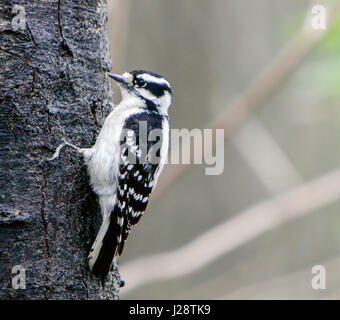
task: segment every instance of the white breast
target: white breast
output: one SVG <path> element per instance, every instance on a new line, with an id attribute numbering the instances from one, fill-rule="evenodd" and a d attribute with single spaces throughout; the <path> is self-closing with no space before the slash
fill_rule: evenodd
<path id="1" fill-rule="evenodd" d="M 128 100 L 123 100 L 109 115 L 106 119 L 94 146 L 93 145 L 94 154 L 88 162 L 88 172 L 90 177 L 90 181 L 94 192 L 101 196 L 115 195 L 119 160 L 120 160 L 120 137 L 124 122 L 128 117 L 140 111 L 139 107 L 139 101 L 136 99 L 132 99 Z"/>

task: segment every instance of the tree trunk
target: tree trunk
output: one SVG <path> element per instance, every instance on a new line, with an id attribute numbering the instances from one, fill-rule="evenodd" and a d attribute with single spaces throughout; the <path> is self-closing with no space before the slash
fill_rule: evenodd
<path id="1" fill-rule="evenodd" d="M 100 223 L 101 219 L 96 198 L 90 189 L 86 169 L 81 157 L 72 150 L 64 148 L 60 157 L 52 162 L 46 161 L 53 153 L 57 145 L 61 143 L 62 132 L 58 124 L 64 129 L 68 140 L 81 147 L 89 147 L 93 144 L 105 117 L 113 106 L 111 84 L 105 73 L 111 69 L 108 49 L 106 0 L 23 0 L 19 1 L 1 0 L 0 17 L 0 108 L 1 112 L 0 133 L 1 143 L 0 166 L 0 299 L 81 299 L 118 298 L 118 271 L 112 278 L 111 284 L 101 291 L 98 279 L 90 274 L 86 259 Z"/>

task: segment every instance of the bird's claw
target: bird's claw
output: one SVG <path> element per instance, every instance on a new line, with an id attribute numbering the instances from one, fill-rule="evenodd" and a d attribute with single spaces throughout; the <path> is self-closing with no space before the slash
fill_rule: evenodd
<path id="1" fill-rule="evenodd" d="M 49 162 L 50 162 L 54 160 L 59 157 L 60 153 L 60 152 L 65 146 L 69 146 L 75 149 L 79 152 L 82 153 L 82 149 L 79 148 L 74 145 L 66 140 L 65 136 L 65 132 L 64 128 L 59 124 L 60 123 L 54 122 L 62 132 L 62 142 L 56 149 L 52 157 L 45 160 Z"/>

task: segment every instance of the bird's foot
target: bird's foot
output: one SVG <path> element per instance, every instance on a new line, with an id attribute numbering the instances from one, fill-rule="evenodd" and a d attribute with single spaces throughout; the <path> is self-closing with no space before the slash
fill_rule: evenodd
<path id="1" fill-rule="evenodd" d="M 79 153 L 83 155 L 85 154 L 88 149 L 84 148 L 79 148 L 68 141 L 66 140 L 65 136 L 65 132 L 63 128 L 57 123 L 56 123 L 59 128 L 62 132 L 62 141 L 63 141 L 56 149 L 52 157 L 45 160 L 48 161 L 52 161 L 58 158 L 62 149 L 66 146 L 68 146 L 74 149 Z"/>

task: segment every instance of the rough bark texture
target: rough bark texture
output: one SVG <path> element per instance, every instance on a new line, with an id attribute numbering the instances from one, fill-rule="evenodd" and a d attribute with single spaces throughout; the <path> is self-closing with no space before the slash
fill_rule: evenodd
<path id="1" fill-rule="evenodd" d="M 111 70 L 106 29 L 107 16 L 106 0 L 1 0 L 0 11 L 0 97 L 1 122 L 0 131 L 1 145 L 0 166 L 0 299 L 96 299 L 104 295 L 109 298 L 118 298 L 117 275 L 112 278 L 112 286 L 100 291 L 99 281 L 89 273 L 86 259 L 100 222 L 100 216 L 95 195 L 91 192 L 83 160 L 72 150 L 64 148 L 59 159 L 49 163 L 44 160 L 52 155 L 56 147 L 61 141 L 62 134 L 56 123 L 60 124 L 65 130 L 67 139 L 82 147 L 88 147 L 93 144 L 104 119 L 112 107 L 112 94 L 110 82 L 105 72 Z M 13 269 L 16 264 L 26 268 L 26 289 L 12 289 Z M 23 29 L 14 30 L 11 22 L 16 15 L 11 9 L 17 4 L 25 8 L 26 21 Z"/>

